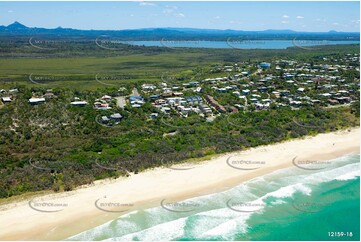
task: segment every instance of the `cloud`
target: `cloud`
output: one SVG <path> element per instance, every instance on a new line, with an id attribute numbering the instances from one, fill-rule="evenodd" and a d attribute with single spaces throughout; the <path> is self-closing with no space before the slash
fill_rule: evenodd
<path id="1" fill-rule="evenodd" d="M 178 7 L 176 6 L 172 6 L 166 5 L 163 9 L 163 14 L 165 14 L 167 16 L 173 16 L 179 18 L 184 18 L 185 16 L 186 15 L 178 11 Z"/>
<path id="2" fill-rule="evenodd" d="M 167 4 L 163 10 L 163 13 L 166 14 L 171 14 L 177 10 L 178 9 L 177 6 L 169 6 Z"/>
<path id="3" fill-rule="evenodd" d="M 339 23 L 335 22 L 331 24 L 337 26 L 340 25 Z"/>
<path id="4" fill-rule="evenodd" d="M 301 16 L 298 16 L 295 18 L 299 19 L 303 19 L 305 17 Z"/>
<path id="5" fill-rule="evenodd" d="M 234 24 L 242 24 L 242 22 L 240 21 L 235 20 L 231 20 L 230 22 L 229 20 L 229 23 Z"/>
<path id="6" fill-rule="evenodd" d="M 289 18 L 289 16 L 287 15 L 283 15 L 282 18 Z"/>
<path id="7" fill-rule="evenodd" d="M 290 22 L 288 21 L 281 21 L 282 24 L 288 24 Z"/>
<path id="8" fill-rule="evenodd" d="M 163 10 L 163 13 L 166 14 L 170 14 L 174 12 L 174 10 L 172 9 L 167 8 Z"/>
<path id="9" fill-rule="evenodd" d="M 215 19 L 220 19 L 220 16 L 215 16 Z"/>
<path id="10" fill-rule="evenodd" d="M 13 13 L 13 10 L 9 10 L 6 12 L 10 13 Z"/>
<path id="11" fill-rule="evenodd" d="M 143 2 L 143 1 L 139 3 L 139 6 L 158 6 L 154 3 L 150 2 Z"/>

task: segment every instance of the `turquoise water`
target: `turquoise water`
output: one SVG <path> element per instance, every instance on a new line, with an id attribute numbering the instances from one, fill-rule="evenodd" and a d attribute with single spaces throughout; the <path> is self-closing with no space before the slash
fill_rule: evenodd
<path id="1" fill-rule="evenodd" d="M 358 241 L 360 237 L 360 206 L 360 185 L 359 168 L 360 154 L 342 157 L 335 160 L 324 170 L 303 170 L 296 167 L 280 170 L 246 182 L 226 191 L 185 200 L 183 205 L 185 209 L 166 206 L 167 210 L 161 206 L 132 212 L 107 223 L 69 238 L 73 240 L 229 240 L 323 240 L 327 241 L 338 240 L 353 240 Z M 343 236 L 332 236 L 338 232 L 343 232 Z"/>
<path id="2" fill-rule="evenodd" d="M 248 40 L 240 39 L 234 38 L 236 39 L 229 39 L 226 41 L 186 41 L 179 40 L 171 41 L 173 40 L 150 41 L 124 41 L 124 43 L 133 45 L 146 46 L 153 46 L 173 48 L 185 47 L 190 48 L 218 48 L 227 49 L 231 48 L 236 49 L 284 49 L 296 46 L 301 47 L 325 45 L 355 44 L 360 44 L 359 40 L 336 41 L 320 40 L 255 40 Z"/>

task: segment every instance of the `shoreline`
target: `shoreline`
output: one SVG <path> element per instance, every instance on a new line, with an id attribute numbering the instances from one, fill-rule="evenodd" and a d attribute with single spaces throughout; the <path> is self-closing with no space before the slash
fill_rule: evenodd
<path id="1" fill-rule="evenodd" d="M 199 161 L 192 163 L 174 165 L 178 170 L 167 168 L 154 168 L 126 178 L 109 179 L 99 181 L 92 185 L 82 187 L 70 192 L 54 193 L 35 198 L 31 196 L 22 201 L 17 201 L 0 206 L 0 240 L 59 240 L 67 238 L 107 222 L 133 210 L 151 207 L 160 206 L 160 201 L 164 199 L 177 201 L 222 191 L 228 189 L 253 178 L 278 170 L 293 166 L 292 160 L 296 157 L 300 160 L 331 160 L 352 153 L 360 153 L 360 128 L 350 128 L 350 129 L 300 138 L 269 145 L 255 147 L 246 150 L 217 155 L 208 160 Z M 64 208 L 56 212 L 40 212 L 33 209 L 28 205 L 34 200 L 66 204 Z M 123 206 L 120 213 L 110 209 L 105 211 L 96 207 L 98 201 L 111 202 L 121 202 L 125 204 L 133 204 L 132 208 Z M 251 161 L 258 164 L 246 164 Z"/>

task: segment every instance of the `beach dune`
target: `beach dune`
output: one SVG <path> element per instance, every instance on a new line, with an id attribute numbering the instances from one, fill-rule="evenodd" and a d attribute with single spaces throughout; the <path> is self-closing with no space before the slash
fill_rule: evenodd
<path id="1" fill-rule="evenodd" d="M 160 206 L 161 201 L 174 201 L 216 192 L 230 188 L 252 178 L 280 169 L 292 166 L 296 166 L 301 169 L 322 169 L 328 164 L 321 161 L 330 160 L 350 153 L 359 153 L 360 145 L 360 131 L 358 127 L 352 129 L 323 134 L 312 137 L 308 136 L 303 138 L 271 145 L 257 147 L 242 151 L 223 154 L 202 162 L 182 164 L 166 168 L 156 168 L 125 178 L 98 181 L 92 185 L 69 192 L 45 195 L 0 206 L 0 240 L 58 240 L 66 238 L 111 220 L 123 214 L 139 208 L 154 206 Z"/>

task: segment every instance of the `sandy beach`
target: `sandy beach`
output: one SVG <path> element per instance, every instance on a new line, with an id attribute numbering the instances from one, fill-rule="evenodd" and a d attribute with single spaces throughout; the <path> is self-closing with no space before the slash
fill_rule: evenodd
<path id="1" fill-rule="evenodd" d="M 221 191 L 232 187 L 252 178 L 280 169 L 292 166 L 296 166 L 301 169 L 323 169 L 327 164 L 320 161 L 329 160 L 352 153 L 359 153 L 360 147 L 360 128 L 352 129 L 318 135 L 314 137 L 306 137 L 276 144 L 258 147 L 238 152 L 223 154 L 202 162 L 182 164 L 168 168 L 157 168 L 125 178 L 98 181 L 93 185 L 68 192 L 46 195 L 27 200 L 15 202 L 0 206 L 0 240 L 61 240 L 106 222 L 138 208 L 156 206 L 160 206 L 161 200 L 176 201 L 188 198 Z"/>

